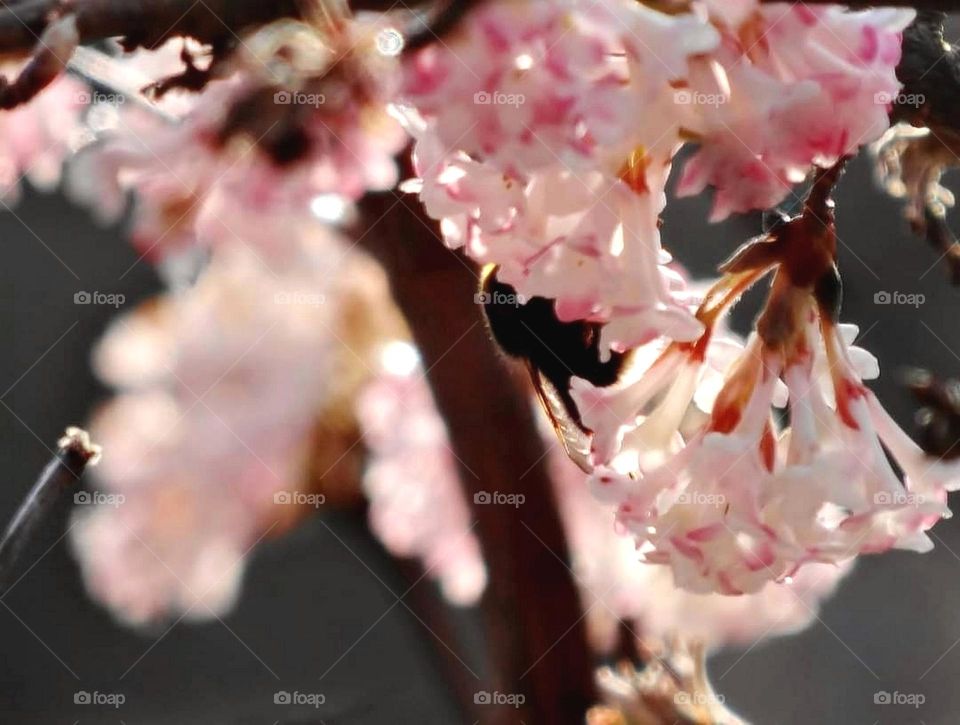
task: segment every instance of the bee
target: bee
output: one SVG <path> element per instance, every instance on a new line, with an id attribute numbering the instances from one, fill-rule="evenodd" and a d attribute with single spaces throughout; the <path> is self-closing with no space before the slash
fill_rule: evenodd
<path id="1" fill-rule="evenodd" d="M 618 380 L 628 361 L 629 354 L 612 352 L 607 360 L 601 360 L 600 339 L 602 324 L 583 320 L 564 322 L 557 318 L 554 308 L 554 300 L 543 297 L 521 298 L 515 288 L 497 279 L 497 265 L 488 265 L 482 272 L 479 298 L 482 303 L 490 334 L 505 354 L 525 363 L 540 403 L 569 457 L 586 472 L 592 471 L 589 462 L 591 431 L 586 427 L 570 391 L 571 378 L 580 377 L 599 387 L 609 387 Z"/>
<path id="2" fill-rule="evenodd" d="M 907 375 L 907 383 L 916 400 L 922 405 L 915 415 L 920 447 L 927 453 L 947 460 L 951 460 L 960 457 L 960 381 L 953 379 L 940 379 L 928 371 L 922 370 L 912 370 Z"/>

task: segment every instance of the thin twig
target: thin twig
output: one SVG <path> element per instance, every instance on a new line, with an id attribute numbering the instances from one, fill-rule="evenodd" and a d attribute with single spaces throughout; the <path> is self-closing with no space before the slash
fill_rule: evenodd
<path id="1" fill-rule="evenodd" d="M 58 442 L 58 450 L 44 469 L 26 497 L 17 510 L 0 539 L 0 592 L 5 593 L 15 577 L 18 564 L 23 554 L 39 532 L 42 524 L 65 492 L 72 490 L 87 466 L 96 462 L 100 454 L 99 447 L 91 443 L 88 434 L 79 428 L 70 427 Z"/>

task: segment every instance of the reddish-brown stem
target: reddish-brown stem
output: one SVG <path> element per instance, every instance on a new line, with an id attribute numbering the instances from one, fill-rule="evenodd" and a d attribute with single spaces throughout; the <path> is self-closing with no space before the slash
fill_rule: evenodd
<path id="1" fill-rule="evenodd" d="M 402 598 L 410 602 L 412 616 L 429 629 L 429 634 L 425 634 L 432 644 L 436 662 L 444 674 L 444 681 L 457 701 L 462 719 L 466 722 L 474 722 L 482 715 L 473 699 L 480 686 L 465 665 L 459 648 L 460 640 L 454 624 L 449 605 L 443 600 L 439 592 L 426 581 L 421 566 L 413 560 L 406 559 L 396 562 L 405 580 L 409 583 L 409 588 Z"/>
<path id="2" fill-rule="evenodd" d="M 591 659 L 577 591 L 567 568 L 568 550 L 556 507 L 542 439 L 538 433 L 526 383 L 510 371 L 490 340 L 474 298 L 477 287 L 476 270 L 459 256 L 445 249 L 414 198 L 399 200 L 391 193 L 369 196 L 362 207 L 373 228 L 360 230 L 362 244 L 375 254 L 388 270 L 395 298 L 406 317 L 423 358 L 438 408 L 446 421 L 468 500 L 486 491 L 526 497 L 522 505 L 471 505 L 490 578 L 483 606 L 493 664 L 490 679 L 478 684 L 478 690 L 523 694 L 527 702 L 518 710 L 485 706 L 480 713 L 484 723 L 580 724 L 594 698 Z"/>
<path id="3" fill-rule="evenodd" d="M 5 52 L 25 51 L 34 47 L 39 36 L 53 18 L 70 11 L 76 15 L 82 43 L 114 37 L 126 37 L 133 43 L 154 44 L 172 35 L 188 35 L 209 43 L 237 33 L 244 28 L 284 17 L 299 17 L 301 5 L 295 0 L 277 0 L 273 2 L 258 0 L 208 0 L 198 3 L 192 0 L 87 0 L 81 2 L 67 2 L 63 0 L 23 0 L 6 4 L 0 12 L 0 48 Z M 883 6 L 906 6 L 923 10 L 960 11 L 960 0 L 864 0 L 846 3 L 852 7 Z M 445 30 L 456 22 L 474 2 L 470 0 L 450 0 L 436 16 L 437 30 Z M 357 9 L 386 10 L 397 5 L 385 0 L 360 0 L 350 5 Z M 828 0 L 807 0 L 807 4 L 830 4 Z"/>

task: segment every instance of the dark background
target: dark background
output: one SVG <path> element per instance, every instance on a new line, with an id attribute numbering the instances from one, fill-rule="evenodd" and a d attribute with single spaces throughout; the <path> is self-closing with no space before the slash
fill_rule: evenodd
<path id="1" fill-rule="evenodd" d="M 396 599 L 409 585 L 366 531 L 361 515 L 325 513 L 285 538 L 264 544 L 253 554 L 239 608 L 219 622 L 134 633 L 115 625 L 105 611 L 87 599 L 63 535 L 67 510 L 62 510 L 26 558 L 27 573 L 0 602 L 0 723 L 118 723 L 148 725 L 319 723 L 458 723 L 459 715 L 442 682 L 427 630 Z M 758 725 L 801 724 L 957 723 L 960 700 L 960 528 L 950 520 L 935 527 L 936 550 L 926 555 L 899 553 L 863 558 L 815 623 L 803 634 L 720 653 L 711 662 L 714 684 L 734 708 Z M 124 293 L 127 307 L 160 287 L 151 266 L 140 262 L 119 229 L 103 230 L 59 197 L 28 193 L 22 204 L 0 216 L 3 261 L 0 265 L 0 518 L 7 520 L 50 455 L 50 448 L 67 424 L 83 423 L 92 405 L 107 394 L 91 377 L 89 349 L 115 311 L 110 307 L 73 305 L 73 295 L 80 290 Z M 960 375 L 960 301 L 931 250 L 910 236 L 896 203 L 884 197 L 872 181 L 865 159 L 854 163 L 837 194 L 842 270 L 847 284 L 843 320 L 860 324 L 864 345 L 880 358 L 883 375 L 872 387 L 899 421 L 910 426 L 913 406 L 896 373 L 918 363 L 945 374 Z M 695 274 L 703 275 L 760 226 L 756 218 L 741 218 L 716 228 L 705 226 L 706 199 L 672 203 L 665 228 L 665 241 Z M 323 692 L 327 703 L 320 709 L 274 706 L 274 691 Z M 78 690 L 123 693 L 127 702 L 119 709 L 73 705 Z M 877 291 L 921 293 L 927 297 L 921 308 L 873 304 Z M 924 694 L 924 706 L 874 705 L 875 691 Z M 472 666 L 476 659 L 468 638 L 457 654 Z M 736 316 L 741 328 L 752 316 L 750 298 Z"/>

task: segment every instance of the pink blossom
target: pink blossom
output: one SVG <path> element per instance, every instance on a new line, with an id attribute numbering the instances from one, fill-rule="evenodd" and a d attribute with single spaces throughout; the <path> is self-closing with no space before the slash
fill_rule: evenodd
<path id="1" fill-rule="evenodd" d="M 681 433 L 704 363 L 696 347 L 671 346 L 643 375 L 619 389 L 594 391 L 582 383 L 574 389 L 579 404 L 585 409 L 584 422 L 594 430 L 595 471 L 591 483 L 601 500 L 617 503 L 617 525 L 633 536 L 646 561 L 669 566 L 678 586 L 695 592 L 733 594 L 756 592 L 769 582 L 790 579 L 808 562 L 840 564 L 861 553 L 874 553 L 893 547 L 924 551 L 932 546 L 924 531 L 950 512 L 945 505 L 945 492 L 960 486 L 960 469 L 944 463 L 931 465 L 888 416 L 861 380 L 878 373 L 874 358 L 849 345 L 850 332 L 819 321 L 812 311 L 801 341 L 789 358 L 765 346 L 756 336 L 724 374 L 725 382 L 712 404 L 708 420 Z M 786 385 L 791 426 L 778 433 L 771 417 L 781 376 Z M 892 451 L 907 475 L 902 482 L 888 462 L 881 443 Z"/>
<path id="2" fill-rule="evenodd" d="M 641 3 L 593 3 L 576 0 L 559 2 L 487 2 L 469 16 L 460 35 L 450 42 L 426 48 L 408 66 L 404 96 L 430 124 L 444 151 L 461 150 L 507 174 L 528 174 L 559 163 L 575 171 L 597 169 L 615 174 L 629 153 L 642 145 L 649 153 L 668 158 L 679 133 L 670 114 L 664 113 L 672 96 L 670 82 L 686 76 L 688 56 L 712 50 L 720 37 L 710 25 L 694 15 L 671 16 L 647 8 Z"/>
<path id="3" fill-rule="evenodd" d="M 885 9 L 850 12 L 846 8 L 757 3 L 748 15 L 743 7 L 731 13 L 724 3 L 706 2 L 711 13 L 718 12 L 728 24 L 722 26 L 723 40 L 712 64 L 702 63 L 685 97 L 697 110 L 686 122 L 688 130 L 697 138 L 701 148 L 686 165 L 677 190 L 681 196 L 695 194 L 709 185 L 716 190 L 712 218 L 721 219 L 732 213 L 772 207 L 788 196 L 813 162 L 826 167 L 879 137 L 889 127 L 888 112 L 901 87 L 894 71 L 900 59 L 901 32 L 915 16 L 913 10 Z"/>
<path id="4" fill-rule="evenodd" d="M 82 82 L 61 76 L 28 103 L 0 114 L 0 201 L 8 207 L 18 202 L 21 194 L 21 182 L 25 179 L 38 189 L 49 190 L 59 182 L 62 164 L 79 140 L 80 118 L 90 94 Z M 5 63 L 0 66 L 0 73 L 8 77 L 16 74 L 19 69 L 17 64 Z"/>
<path id="5" fill-rule="evenodd" d="M 383 347 L 381 375 L 367 386 L 357 403 L 358 416 L 371 457 L 363 482 L 370 505 L 369 519 L 372 530 L 395 556 L 420 559 L 428 575 L 438 580 L 446 597 L 458 605 L 468 605 L 477 602 L 486 585 L 487 577 L 478 542 L 472 530 L 470 512 L 462 493 L 444 422 L 437 412 L 417 361 L 416 349 L 406 343 L 394 342 Z"/>
<path id="6" fill-rule="evenodd" d="M 441 220 L 441 229 L 448 247 L 461 247 L 478 262 L 499 264 L 498 278 L 528 298 L 538 296 L 556 299 L 556 310 L 561 319 L 590 319 L 608 323 L 602 342 L 607 349 L 624 350 L 664 334 L 679 340 L 695 339 L 702 330 L 684 303 L 683 280 L 664 266 L 670 259 L 661 247 L 657 218 L 665 203 L 666 166 L 656 171 L 641 170 L 647 190 L 638 195 L 622 179 L 595 172 L 574 173 L 557 165 L 522 178 L 510 176 L 458 152 L 444 156 L 429 127 L 413 123 L 410 128 L 418 139 L 414 163 L 422 179 L 413 188 L 418 189 L 429 214 Z"/>
<path id="7" fill-rule="evenodd" d="M 593 645 L 605 653 L 616 647 L 620 620 L 627 621 L 644 641 L 667 640 L 679 633 L 701 636 L 710 646 L 750 642 L 755 638 L 794 631 L 810 623 L 821 599 L 828 594 L 848 569 L 846 565 L 810 564 L 789 583 L 768 582 L 757 594 L 737 598 L 688 592 L 674 586 L 669 570 L 643 562 L 631 540 L 615 532 L 608 508 L 592 498 L 585 475 L 565 456 L 545 423 L 542 434 L 551 446 L 549 462 L 572 555 L 573 576 L 579 586 Z M 434 406 L 410 345 L 394 343 L 385 348 L 383 374 L 368 386 L 358 405 L 372 459 L 365 481 L 373 530 L 395 555 L 417 557 L 432 576 L 439 579 L 446 595 L 457 603 L 471 603 L 479 597 L 485 585 L 485 571 L 443 422 Z"/>
<path id="8" fill-rule="evenodd" d="M 334 48 L 326 47 L 311 29 L 297 24 L 266 28 L 247 40 L 228 71 L 217 76 L 192 103 L 179 100 L 174 109 L 184 115 L 174 119 L 145 119 L 142 109 L 121 109 L 113 128 L 102 130 L 100 142 L 86 149 L 75 162 L 73 196 L 95 208 L 103 219 L 115 218 L 123 209 L 124 191 L 134 190 L 133 241 L 144 254 L 156 258 L 199 243 L 209 246 L 236 242 L 254 227 L 263 233 L 250 241 L 272 250 L 272 241 L 285 232 L 283 222 L 308 221 L 311 201 L 321 194 L 337 194 L 354 201 L 368 191 L 392 188 L 398 179 L 394 158 L 407 138 L 387 113 L 396 63 L 377 51 L 376 38 L 384 22 L 363 17 L 345 24 Z M 280 84 L 268 64 L 289 62 L 290 86 Z M 164 64 L 151 64 L 146 70 L 162 78 Z M 277 57 L 263 57 L 264 47 L 271 48 Z M 283 54 L 286 47 L 294 61 Z"/>
<path id="9" fill-rule="evenodd" d="M 551 467 L 558 493 L 560 508 L 572 553 L 574 577 L 580 586 L 592 641 L 597 651 L 606 652 L 614 650 L 621 632 L 621 621 L 628 622 L 634 636 L 649 645 L 655 642 L 667 642 L 677 635 L 700 641 L 710 647 L 753 643 L 756 639 L 791 633 L 804 628 L 814 619 L 821 600 L 829 595 L 849 569 L 849 565 L 810 564 L 789 582 L 769 582 L 755 594 L 738 597 L 696 593 L 677 588 L 668 568 L 643 563 L 632 541 L 616 532 L 611 525 L 608 508 L 592 499 L 582 472 L 563 455 L 551 455 Z"/>
<path id="10" fill-rule="evenodd" d="M 122 391 L 95 414 L 90 428 L 109 453 L 94 471 L 98 488 L 92 506 L 79 506 L 71 536 L 89 591 L 122 619 L 136 625 L 179 614 L 200 618 L 222 615 L 236 600 L 247 552 L 266 534 L 279 532 L 294 518 L 297 507 L 281 504 L 303 489 L 312 427 L 322 406 L 335 392 L 337 339 L 333 331 L 338 307 L 336 260 L 344 254 L 339 241 L 327 233 L 323 255 L 316 246 L 319 238 L 305 232 L 300 239 L 289 240 L 285 263 L 268 269 L 251 250 L 241 246 L 220 248 L 194 288 L 147 303 L 114 321 L 95 354 L 95 365 L 102 378 Z"/>
<path id="11" fill-rule="evenodd" d="M 683 140 L 696 139 L 700 149 L 686 164 L 677 190 L 684 195 L 715 187 L 714 219 L 736 211 L 772 207 L 788 195 L 813 163 L 830 164 L 885 131 L 890 101 L 900 89 L 894 71 L 899 58 L 900 32 L 912 18 L 911 11 L 883 10 L 850 13 L 837 8 L 813 9 L 754 3 L 699 4 L 689 13 L 666 14 L 633 2 L 597 6 L 572 0 L 565 3 L 483 3 L 450 43 L 426 48 L 407 65 L 403 96 L 406 124 L 417 140 L 415 167 L 420 180 L 406 188 L 419 192 L 429 214 L 439 220 L 446 243 L 483 263 L 499 264 L 498 278 L 516 287 L 520 295 L 554 298 L 560 319 L 589 319 L 605 323 L 603 347 L 621 352 L 663 335 L 680 342 L 695 339 L 702 330 L 682 305 L 682 284 L 669 275 L 657 225 L 671 160 Z"/>
<path id="12" fill-rule="evenodd" d="M 682 125 L 672 86 L 688 77 L 691 58 L 713 50 L 721 37 L 705 19 L 693 14 L 668 15 L 635 3 L 593 4 L 572 0 L 562 3 L 485 2 L 464 24 L 465 31 L 443 47 L 428 47 L 408 64 L 404 95 L 406 124 L 417 140 L 415 167 L 420 180 L 406 187 L 419 192 L 429 214 L 440 221 L 446 243 L 483 263 L 499 264 L 498 278 L 515 287 L 521 295 L 554 298 L 560 319 L 588 319 L 609 323 L 604 333 L 604 348 L 621 351 L 663 335 L 684 341 L 698 337 L 700 329 L 676 293 L 683 285 L 662 266 L 670 259 L 661 248 L 658 224 L 672 155 L 680 145 Z"/>

